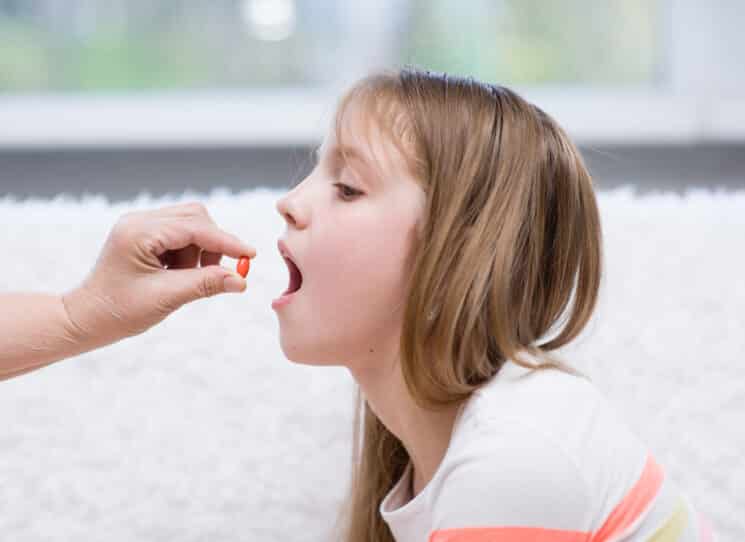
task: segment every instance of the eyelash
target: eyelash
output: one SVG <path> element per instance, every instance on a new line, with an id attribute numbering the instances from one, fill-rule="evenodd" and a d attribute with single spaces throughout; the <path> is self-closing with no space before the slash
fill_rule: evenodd
<path id="1" fill-rule="evenodd" d="M 339 193 L 341 194 L 344 187 L 354 193 L 345 197 L 341 196 L 341 199 L 345 201 L 350 201 L 363 193 L 350 187 L 342 183 L 337 183 L 332 186 L 339 187 Z"/>

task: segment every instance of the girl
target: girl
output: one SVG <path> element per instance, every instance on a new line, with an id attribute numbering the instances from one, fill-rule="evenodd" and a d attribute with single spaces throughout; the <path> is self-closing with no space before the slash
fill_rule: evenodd
<path id="1" fill-rule="evenodd" d="M 380 71 L 361 80 L 343 95 L 313 171 L 276 204 L 289 227 L 279 247 L 293 275 L 289 292 L 273 304 L 280 322 L 280 343 L 287 358 L 295 362 L 346 366 L 359 386 L 351 491 L 338 525 L 344 542 L 608 541 L 615 540 L 693 541 L 711 539 L 707 525 L 645 447 L 610 408 L 588 378 L 549 353 L 576 338 L 590 317 L 598 296 L 601 274 L 601 227 L 592 182 L 577 149 L 551 117 L 507 88 L 406 67 L 399 71 Z"/>

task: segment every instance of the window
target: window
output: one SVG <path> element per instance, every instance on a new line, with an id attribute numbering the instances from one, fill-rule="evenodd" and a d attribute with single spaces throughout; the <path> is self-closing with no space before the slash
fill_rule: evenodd
<path id="1" fill-rule="evenodd" d="M 340 89 L 372 69 L 409 65 L 510 86 L 557 118 L 579 142 L 679 142 L 745 140 L 745 41 L 740 37 L 745 18 L 741 0 L 721 0 L 711 4 L 696 0 L 565 0 L 557 3 L 540 0 L 382 0 L 357 2 L 349 0 L 230 0 L 154 2 L 147 0 L 0 0 L 0 146 L 132 144 L 317 144 Z"/>
<path id="2" fill-rule="evenodd" d="M 625 0 L 621 2 L 519 0 L 454 2 L 450 0 L 394 0 L 353 4 L 344 0 L 231 0 L 154 2 L 147 0 L 71 0 L 63 2 L 52 0 L 0 0 L 0 92 L 66 91 L 129 91 L 183 89 L 233 89 L 274 86 L 321 86 L 335 78 L 337 70 L 351 63 L 364 64 L 376 50 L 384 56 L 373 59 L 381 63 L 413 63 L 433 69 L 515 84 L 647 84 L 655 82 L 661 59 L 657 2 L 645 0 Z"/>
<path id="3" fill-rule="evenodd" d="M 574 85 L 652 85 L 658 82 L 662 59 L 661 39 L 662 29 L 658 15 L 659 2 L 646 0 L 626 0 L 619 2 L 584 0 L 566 0 L 559 2 L 547 2 L 543 0 L 522 0 L 453 2 L 448 0 L 415 0 L 412 4 L 410 27 L 403 41 L 402 56 L 439 71 L 469 74 L 479 79 L 511 85 L 569 84 Z"/>

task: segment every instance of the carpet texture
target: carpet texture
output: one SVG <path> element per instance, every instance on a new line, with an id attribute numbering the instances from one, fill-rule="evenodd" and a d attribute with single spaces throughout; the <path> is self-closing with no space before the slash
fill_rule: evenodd
<path id="1" fill-rule="evenodd" d="M 301 366 L 287 361 L 279 346 L 277 317 L 270 304 L 287 286 L 288 272 L 275 246 L 286 226 L 274 207 L 282 193 L 264 188 L 232 194 L 220 188 L 209 194 L 187 193 L 155 199 L 146 194 L 128 202 L 111 204 L 102 196 L 32 200 L 0 199 L 0 240 L 4 251 L 0 291 L 62 292 L 76 285 L 91 268 L 110 229 L 123 212 L 201 200 L 219 225 L 257 248 L 244 294 L 227 294 L 189 304 L 144 334 L 0 383 L 0 531 L 3 540 L 29 541 L 325 541 L 348 485 L 354 382 L 345 368 Z M 637 194 L 628 186 L 598 194 L 603 228 L 605 268 L 598 308 L 580 338 L 557 353 L 590 376 L 651 449 L 658 461 L 711 521 L 720 541 L 745 540 L 745 192 L 690 190 L 681 196 L 670 193 Z M 224 257 L 222 264 L 232 268 L 236 261 Z"/>

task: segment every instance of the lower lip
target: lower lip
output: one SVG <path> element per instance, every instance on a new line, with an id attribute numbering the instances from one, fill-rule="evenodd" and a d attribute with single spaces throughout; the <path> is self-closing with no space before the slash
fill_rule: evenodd
<path id="1" fill-rule="evenodd" d="M 296 294 L 301 290 L 296 290 L 295 292 L 284 294 L 280 297 L 272 301 L 272 308 L 275 309 L 285 305 L 291 302 L 296 296 Z"/>

